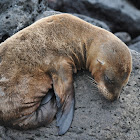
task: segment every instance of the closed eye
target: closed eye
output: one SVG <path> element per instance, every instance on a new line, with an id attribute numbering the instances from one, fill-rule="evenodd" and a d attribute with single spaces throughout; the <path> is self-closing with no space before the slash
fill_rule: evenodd
<path id="1" fill-rule="evenodd" d="M 105 81 L 107 81 L 107 83 L 112 84 L 116 83 L 113 81 L 115 80 L 109 79 L 105 74 Z"/>

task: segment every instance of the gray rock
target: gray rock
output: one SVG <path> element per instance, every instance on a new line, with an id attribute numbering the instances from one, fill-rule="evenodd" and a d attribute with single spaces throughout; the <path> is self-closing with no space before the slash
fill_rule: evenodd
<path id="1" fill-rule="evenodd" d="M 53 0 L 49 0 L 49 5 L 50 7 L 63 12 L 74 13 L 76 13 L 86 15 L 95 18 L 103 20 L 108 24 L 112 31 L 113 32 L 124 31 L 129 33 L 130 35 L 134 37 L 140 34 L 140 11 L 136 8 L 129 2 L 126 0 L 114 0 L 116 1 L 108 0 Z"/>
<path id="2" fill-rule="evenodd" d="M 127 0 L 129 1 L 136 7 L 139 9 L 140 9 L 140 1 L 138 0 Z"/>
<path id="3" fill-rule="evenodd" d="M 138 42 L 137 42 L 133 44 L 129 45 L 129 48 L 136 51 L 140 53 L 140 41 Z"/>
<path id="4" fill-rule="evenodd" d="M 107 24 L 99 20 L 92 18 L 79 14 L 72 13 L 74 14 L 72 15 L 74 15 L 92 24 L 105 29 L 109 31 L 110 31 L 110 29 Z M 54 11 L 50 9 L 49 11 L 45 11 L 37 16 L 35 20 L 38 20 L 44 17 L 46 17 L 57 14 L 60 14 L 62 12 Z"/>
<path id="5" fill-rule="evenodd" d="M 56 121 L 53 121 L 53 123 L 47 126 L 41 127 L 37 129 L 33 130 L 24 131 L 20 131 L 8 128 L 1 126 L 0 137 L 2 139 L 6 139 L 23 140 L 27 139 L 34 140 L 47 140 L 45 139 L 54 140 L 73 140 L 77 139 L 84 140 L 139 140 L 140 132 L 140 118 L 139 120 L 140 114 L 140 53 L 133 51 L 131 51 L 133 58 L 133 70 L 129 81 L 127 85 L 123 89 L 119 99 L 114 102 L 110 102 L 104 99 L 99 93 L 87 76 L 89 73 L 85 71 L 81 71 L 74 76 L 74 81 L 76 97 L 76 103 L 74 119 L 71 127 L 67 133 L 63 136 L 58 136 L 57 134 Z"/>
<path id="6" fill-rule="evenodd" d="M 128 46 L 129 48 L 138 52 L 140 52 L 140 36 L 139 36 L 135 38 L 128 43 Z"/>
<path id="7" fill-rule="evenodd" d="M 45 0 L 0 0 L 0 42 L 4 41 L 4 40 L 18 31 L 34 22 L 34 18 L 41 12 L 46 11 L 47 7 L 47 1 Z"/>
<path id="8" fill-rule="evenodd" d="M 54 15 L 59 14 L 61 14 L 61 12 L 55 11 L 50 9 L 48 12 L 48 10 L 43 12 L 44 13 L 39 14 L 35 19 L 35 21 L 36 21 L 42 18 Z"/>
<path id="9" fill-rule="evenodd" d="M 114 33 L 114 34 L 125 43 L 129 43 L 131 40 L 131 36 L 126 32 L 118 32 Z"/>
<path id="10" fill-rule="evenodd" d="M 104 22 L 100 20 L 93 18 L 91 18 L 87 16 L 79 14 L 74 13 L 72 14 L 90 23 L 94 25 L 105 29 L 109 31 L 110 31 L 110 29 L 108 25 Z"/>
<path id="11" fill-rule="evenodd" d="M 140 41 L 140 36 L 138 36 L 132 40 L 129 44 L 129 45 L 132 44 L 136 43 Z"/>

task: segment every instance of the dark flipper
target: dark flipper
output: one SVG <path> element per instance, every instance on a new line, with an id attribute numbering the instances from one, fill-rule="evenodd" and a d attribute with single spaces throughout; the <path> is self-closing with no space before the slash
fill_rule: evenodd
<path id="1" fill-rule="evenodd" d="M 70 65 L 66 64 L 64 66 L 61 62 L 61 66 L 58 72 L 58 73 L 53 75 L 53 82 L 54 90 L 56 97 L 56 101 L 58 109 L 56 117 L 57 119 L 57 126 L 59 127 L 59 131 L 58 134 L 61 135 L 65 134 L 69 128 L 72 122 L 73 117 L 74 113 L 74 106 L 75 102 L 74 97 L 74 90 L 72 74 L 72 68 L 71 70 Z"/>
<path id="2" fill-rule="evenodd" d="M 57 109 L 55 95 L 51 95 L 50 93 L 48 97 L 47 94 L 44 98 L 43 102 L 36 111 L 29 115 L 21 117 L 20 119 L 16 120 L 12 123 L 14 128 L 21 129 L 30 129 L 34 128 L 51 123 L 54 118 L 55 114 L 56 116 Z M 51 96 L 51 98 L 49 97 Z M 46 100 L 46 104 L 45 102 Z"/>
<path id="3" fill-rule="evenodd" d="M 69 128 L 72 122 L 73 117 L 74 113 L 74 99 L 72 100 L 71 101 L 70 105 L 66 105 L 64 110 L 63 108 L 62 110 L 62 108 L 57 112 L 60 114 L 57 114 L 57 126 L 59 127 L 59 131 L 58 134 L 61 135 L 65 134 Z"/>
<path id="4" fill-rule="evenodd" d="M 42 99 L 41 104 L 42 105 L 43 105 L 49 102 L 54 95 L 55 95 L 53 89 L 50 89 L 45 97 Z"/>

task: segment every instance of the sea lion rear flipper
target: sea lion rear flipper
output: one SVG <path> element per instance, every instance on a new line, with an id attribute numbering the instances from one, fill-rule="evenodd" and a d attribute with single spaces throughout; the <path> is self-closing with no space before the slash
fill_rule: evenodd
<path id="1" fill-rule="evenodd" d="M 43 105 L 49 102 L 54 95 L 54 91 L 51 89 L 50 89 L 46 96 L 43 98 L 40 104 Z"/>
<path id="2" fill-rule="evenodd" d="M 12 122 L 12 127 L 14 128 L 23 130 L 35 128 L 43 125 L 46 125 L 52 122 L 55 116 L 57 111 L 56 100 L 55 96 L 52 90 L 49 90 L 49 91 L 46 96 L 41 100 L 44 102 L 41 102 L 39 108 L 38 106 L 37 110 L 30 114 L 22 117 L 18 119 L 12 121 L 11 124 Z"/>
<path id="3" fill-rule="evenodd" d="M 72 76 L 72 72 L 70 68 L 64 67 L 61 63 L 61 69 L 60 67 L 59 72 L 58 74 L 53 76 L 53 82 L 54 90 L 56 97 L 56 101 L 58 109 L 56 117 L 57 119 L 57 126 L 59 127 L 59 131 L 58 134 L 60 135 L 64 135 L 62 134 L 66 133 L 70 126 L 71 125 L 74 113 L 74 106 L 75 102 L 74 97 L 74 89 Z"/>

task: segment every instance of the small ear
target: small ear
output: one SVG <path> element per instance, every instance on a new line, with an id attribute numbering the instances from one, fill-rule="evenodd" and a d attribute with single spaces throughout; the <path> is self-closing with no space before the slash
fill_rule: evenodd
<path id="1" fill-rule="evenodd" d="M 106 63 L 98 59 L 96 60 L 102 65 L 103 65 L 105 64 Z"/>

